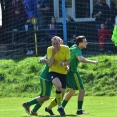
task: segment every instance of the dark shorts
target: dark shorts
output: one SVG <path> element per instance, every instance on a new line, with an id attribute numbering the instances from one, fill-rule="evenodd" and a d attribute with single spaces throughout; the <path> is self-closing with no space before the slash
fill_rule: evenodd
<path id="1" fill-rule="evenodd" d="M 54 72 L 50 72 L 48 73 L 49 77 L 49 78 L 51 81 L 55 78 L 57 78 L 61 81 L 62 87 L 63 88 L 65 89 L 66 87 L 66 83 L 67 75 L 65 74 L 61 74 Z"/>

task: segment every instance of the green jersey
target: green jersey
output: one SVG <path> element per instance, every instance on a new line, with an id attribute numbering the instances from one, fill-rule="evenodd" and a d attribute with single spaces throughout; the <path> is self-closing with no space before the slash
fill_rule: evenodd
<path id="1" fill-rule="evenodd" d="M 76 72 L 77 70 L 77 69 L 79 62 L 77 58 L 78 56 L 82 56 L 82 52 L 80 48 L 75 44 L 71 46 L 70 49 L 70 53 L 71 57 L 70 62 L 70 69 L 72 72 Z"/>
<path id="2" fill-rule="evenodd" d="M 40 78 L 45 80 L 50 81 L 48 77 L 49 66 L 46 64 L 40 75 Z"/>

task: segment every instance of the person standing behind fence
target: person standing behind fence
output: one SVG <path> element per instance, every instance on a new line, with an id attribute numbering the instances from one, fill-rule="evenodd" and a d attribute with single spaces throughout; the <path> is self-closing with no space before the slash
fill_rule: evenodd
<path id="1" fill-rule="evenodd" d="M 117 14 L 117 10 L 115 2 L 112 0 L 110 0 L 110 16 L 111 14 L 110 18 L 111 16 L 111 22 L 113 26 L 115 22 L 115 18 Z"/>
<path id="2" fill-rule="evenodd" d="M 56 35 L 58 35 L 57 31 L 58 32 L 57 30 L 60 29 L 60 26 L 56 24 L 56 20 L 54 16 L 52 16 L 50 20 L 50 22 L 47 26 L 46 28 L 47 40 L 50 41 L 51 41 L 51 38 Z"/>
<path id="3" fill-rule="evenodd" d="M 106 42 L 109 43 L 111 42 L 111 36 L 110 32 L 106 29 L 104 24 L 102 22 L 101 27 L 102 28 L 98 31 L 99 43 L 100 51 L 102 51 L 103 52 L 106 48 L 107 50 L 107 52 L 111 52 L 111 45 L 110 44 L 106 44 Z"/>
<path id="4" fill-rule="evenodd" d="M 9 6 L 9 10 L 8 8 L 9 13 L 9 17 L 8 15 L 9 21 L 8 20 L 9 25 L 8 23 L 9 27 L 9 30 L 18 31 L 19 30 L 23 30 L 24 28 L 24 27 L 27 17 L 24 9 L 23 0 L 12 0 L 11 2 L 10 0 Z M 21 42 L 24 37 L 24 35 L 20 35 L 20 33 L 16 34 L 12 33 L 12 43 L 14 43 L 14 44 L 18 42 Z"/>
<path id="5" fill-rule="evenodd" d="M 70 52 L 69 47 L 64 45 L 60 45 L 60 40 L 58 36 L 54 36 L 51 40 L 52 41 L 52 45 L 50 48 L 49 46 L 47 50 L 47 54 L 49 61 L 48 60 L 49 70 L 49 74 L 48 72 L 49 78 L 52 82 L 56 88 L 56 96 L 52 101 L 48 107 L 46 107 L 46 112 L 50 112 L 48 111 L 57 104 L 58 106 L 58 111 L 60 114 L 61 115 L 65 115 L 64 109 L 63 108 L 61 104 L 62 98 L 64 95 L 66 87 L 66 83 L 67 77 L 66 78 L 67 74 L 66 76 L 67 73 L 66 66 L 69 65 L 70 56 Z"/>
<path id="6" fill-rule="evenodd" d="M 37 20 L 38 24 L 38 29 L 44 29 L 46 26 L 46 22 L 47 24 L 46 19 L 46 15 L 47 11 L 51 10 L 50 9 L 48 0 L 38 0 L 38 20 L 37 18 L 38 22 Z"/>
<path id="7" fill-rule="evenodd" d="M 66 19 L 66 22 L 67 26 L 66 24 L 67 28 L 67 33 L 68 37 L 67 37 L 70 42 L 76 35 L 77 27 L 77 26 L 76 22 L 73 20 L 74 19 L 70 17 L 72 16 L 68 16 Z"/>
<path id="8" fill-rule="evenodd" d="M 26 20 L 27 17 L 24 9 L 23 0 L 12 0 L 9 5 L 9 20 L 11 21 L 8 21 L 12 23 L 12 27 L 11 25 L 12 29 L 22 30 L 24 27 Z"/>
<path id="9" fill-rule="evenodd" d="M 108 22 L 110 17 L 110 10 L 109 6 L 105 3 L 104 4 L 102 0 L 97 0 L 97 4 L 94 6 L 93 10 L 92 17 L 95 18 L 96 24 L 96 28 L 97 32 L 98 32 L 100 28 L 100 24 L 103 22 L 104 22 L 106 26 Z"/>

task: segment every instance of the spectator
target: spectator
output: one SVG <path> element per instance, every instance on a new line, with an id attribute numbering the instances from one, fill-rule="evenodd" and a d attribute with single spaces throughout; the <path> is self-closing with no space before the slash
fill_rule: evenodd
<path id="1" fill-rule="evenodd" d="M 10 22 L 9 26 L 9 30 L 14 30 L 15 31 L 19 30 L 23 30 L 26 20 L 26 14 L 24 9 L 23 0 L 12 0 L 11 2 L 10 0 L 9 6 L 9 10 L 8 8 L 9 14 L 9 24 Z M 12 33 L 12 43 L 15 43 L 21 41 L 23 34 L 22 37 L 19 33 L 15 34 Z"/>
<path id="2" fill-rule="evenodd" d="M 103 0 L 97 0 L 97 4 L 94 6 L 93 10 L 92 17 L 94 17 L 96 22 L 96 29 L 98 32 L 100 28 L 100 24 L 103 22 L 104 22 L 106 26 L 110 17 L 110 10 L 109 6 L 105 3 L 103 3 Z"/>
<path id="3" fill-rule="evenodd" d="M 47 29 L 46 32 L 48 40 L 51 40 L 52 37 L 59 34 L 57 34 L 57 29 L 60 29 L 59 25 L 56 24 L 56 20 L 55 17 L 51 17 L 50 25 L 49 23 L 46 28 Z"/>
<path id="4" fill-rule="evenodd" d="M 38 5 L 38 0 L 24 0 L 24 5 L 25 11 L 28 16 L 28 17 L 30 20 L 34 18 L 37 18 L 38 12 L 37 3 Z"/>
<path id="5" fill-rule="evenodd" d="M 115 46 L 117 46 L 117 15 L 115 18 L 114 30 L 113 28 L 112 40 L 113 41 Z"/>
<path id="6" fill-rule="evenodd" d="M 85 15 L 86 19 L 88 17 L 90 17 L 90 0 L 84 0 L 84 5 Z"/>
<path id="7" fill-rule="evenodd" d="M 51 10 L 50 9 L 48 0 L 38 0 L 38 29 L 44 29 L 46 26 L 46 15 L 47 11 Z"/>
<path id="8" fill-rule="evenodd" d="M 12 21 L 11 20 L 12 24 L 12 29 L 16 29 L 20 30 L 23 29 L 24 25 L 26 21 L 26 15 L 23 4 L 23 0 L 12 0 L 9 5 L 9 10 L 10 18 Z"/>
<path id="9" fill-rule="evenodd" d="M 115 16 L 116 18 L 117 12 L 116 5 L 113 0 L 111 0 L 110 3 L 110 12 L 111 22 L 113 26 L 115 22 Z"/>
<path id="10" fill-rule="evenodd" d="M 75 4 L 76 14 L 75 14 L 77 18 L 83 18 L 91 16 L 90 15 L 90 1 L 88 0 L 78 0 L 74 2 L 76 3 Z"/>
<path id="11" fill-rule="evenodd" d="M 109 44 L 108 43 L 112 42 L 111 41 L 111 36 L 110 32 L 106 29 L 104 24 L 101 24 L 101 28 L 98 32 L 99 39 L 99 43 L 100 51 L 104 51 L 104 49 L 107 49 L 108 54 L 109 53 L 113 50 L 111 50 L 111 45 Z M 106 43 L 107 41 L 107 44 Z M 106 45 L 108 46 L 105 46 Z"/>
<path id="12" fill-rule="evenodd" d="M 76 23 L 69 15 L 66 19 L 67 26 L 67 30 L 68 40 L 74 39 L 72 38 L 75 37 L 76 33 Z"/>

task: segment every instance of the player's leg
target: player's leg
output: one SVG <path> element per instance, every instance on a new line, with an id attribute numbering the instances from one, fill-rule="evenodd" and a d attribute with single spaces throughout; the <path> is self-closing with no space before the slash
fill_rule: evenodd
<path id="1" fill-rule="evenodd" d="M 69 71 L 67 75 L 67 86 L 69 89 L 68 93 L 66 94 L 64 99 L 62 103 L 62 107 L 63 105 L 64 109 L 67 104 L 70 98 L 74 95 L 76 89 L 77 91 L 78 89 L 78 88 L 76 84 L 76 80 L 75 80 L 73 72 Z"/>
<path id="2" fill-rule="evenodd" d="M 84 86 L 81 78 L 79 73 L 77 71 L 76 73 L 75 71 L 74 76 L 78 90 L 79 90 L 78 99 L 78 103 L 77 101 L 78 107 L 77 105 L 77 110 L 76 114 L 87 114 L 87 112 L 84 112 L 82 109 L 84 100 L 85 92 Z"/>
<path id="3" fill-rule="evenodd" d="M 45 80 L 40 78 L 40 80 L 41 92 L 40 97 L 37 98 L 38 104 L 35 105 L 31 112 L 34 116 L 34 113 L 38 113 L 37 112 L 41 106 L 45 101 L 49 100 L 51 94 L 52 86 L 52 82 L 50 81 Z M 50 113 L 53 115 L 54 115 L 52 112 Z"/>
<path id="4" fill-rule="evenodd" d="M 70 99 L 75 93 L 75 90 L 74 90 L 70 88 L 68 92 L 67 92 L 63 101 L 62 102 L 62 106 L 64 109 Z"/>
<path id="5" fill-rule="evenodd" d="M 51 109 L 55 106 L 56 106 L 57 103 L 58 107 L 58 110 L 60 114 L 61 115 L 65 115 L 65 113 L 61 103 L 62 101 L 62 97 L 64 96 L 66 85 L 66 75 L 62 75 L 57 73 L 57 74 L 52 72 L 50 73 L 49 74 L 51 79 L 53 76 L 52 83 L 55 85 L 56 89 L 56 96 L 54 100 L 52 100 L 52 101 L 48 107 L 46 108 Z"/>
<path id="6" fill-rule="evenodd" d="M 30 106 L 36 104 L 34 108 L 32 109 L 31 114 L 34 115 L 38 115 L 37 112 L 37 111 L 42 105 L 45 101 L 49 99 L 51 90 L 52 89 L 52 85 L 51 81 L 43 80 L 45 79 L 40 79 L 41 92 L 40 96 L 37 97 L 32 100 L 31 100 L 27 102 L 23 103 L 23 106 L 28 113 L 30 114 Z"/>

